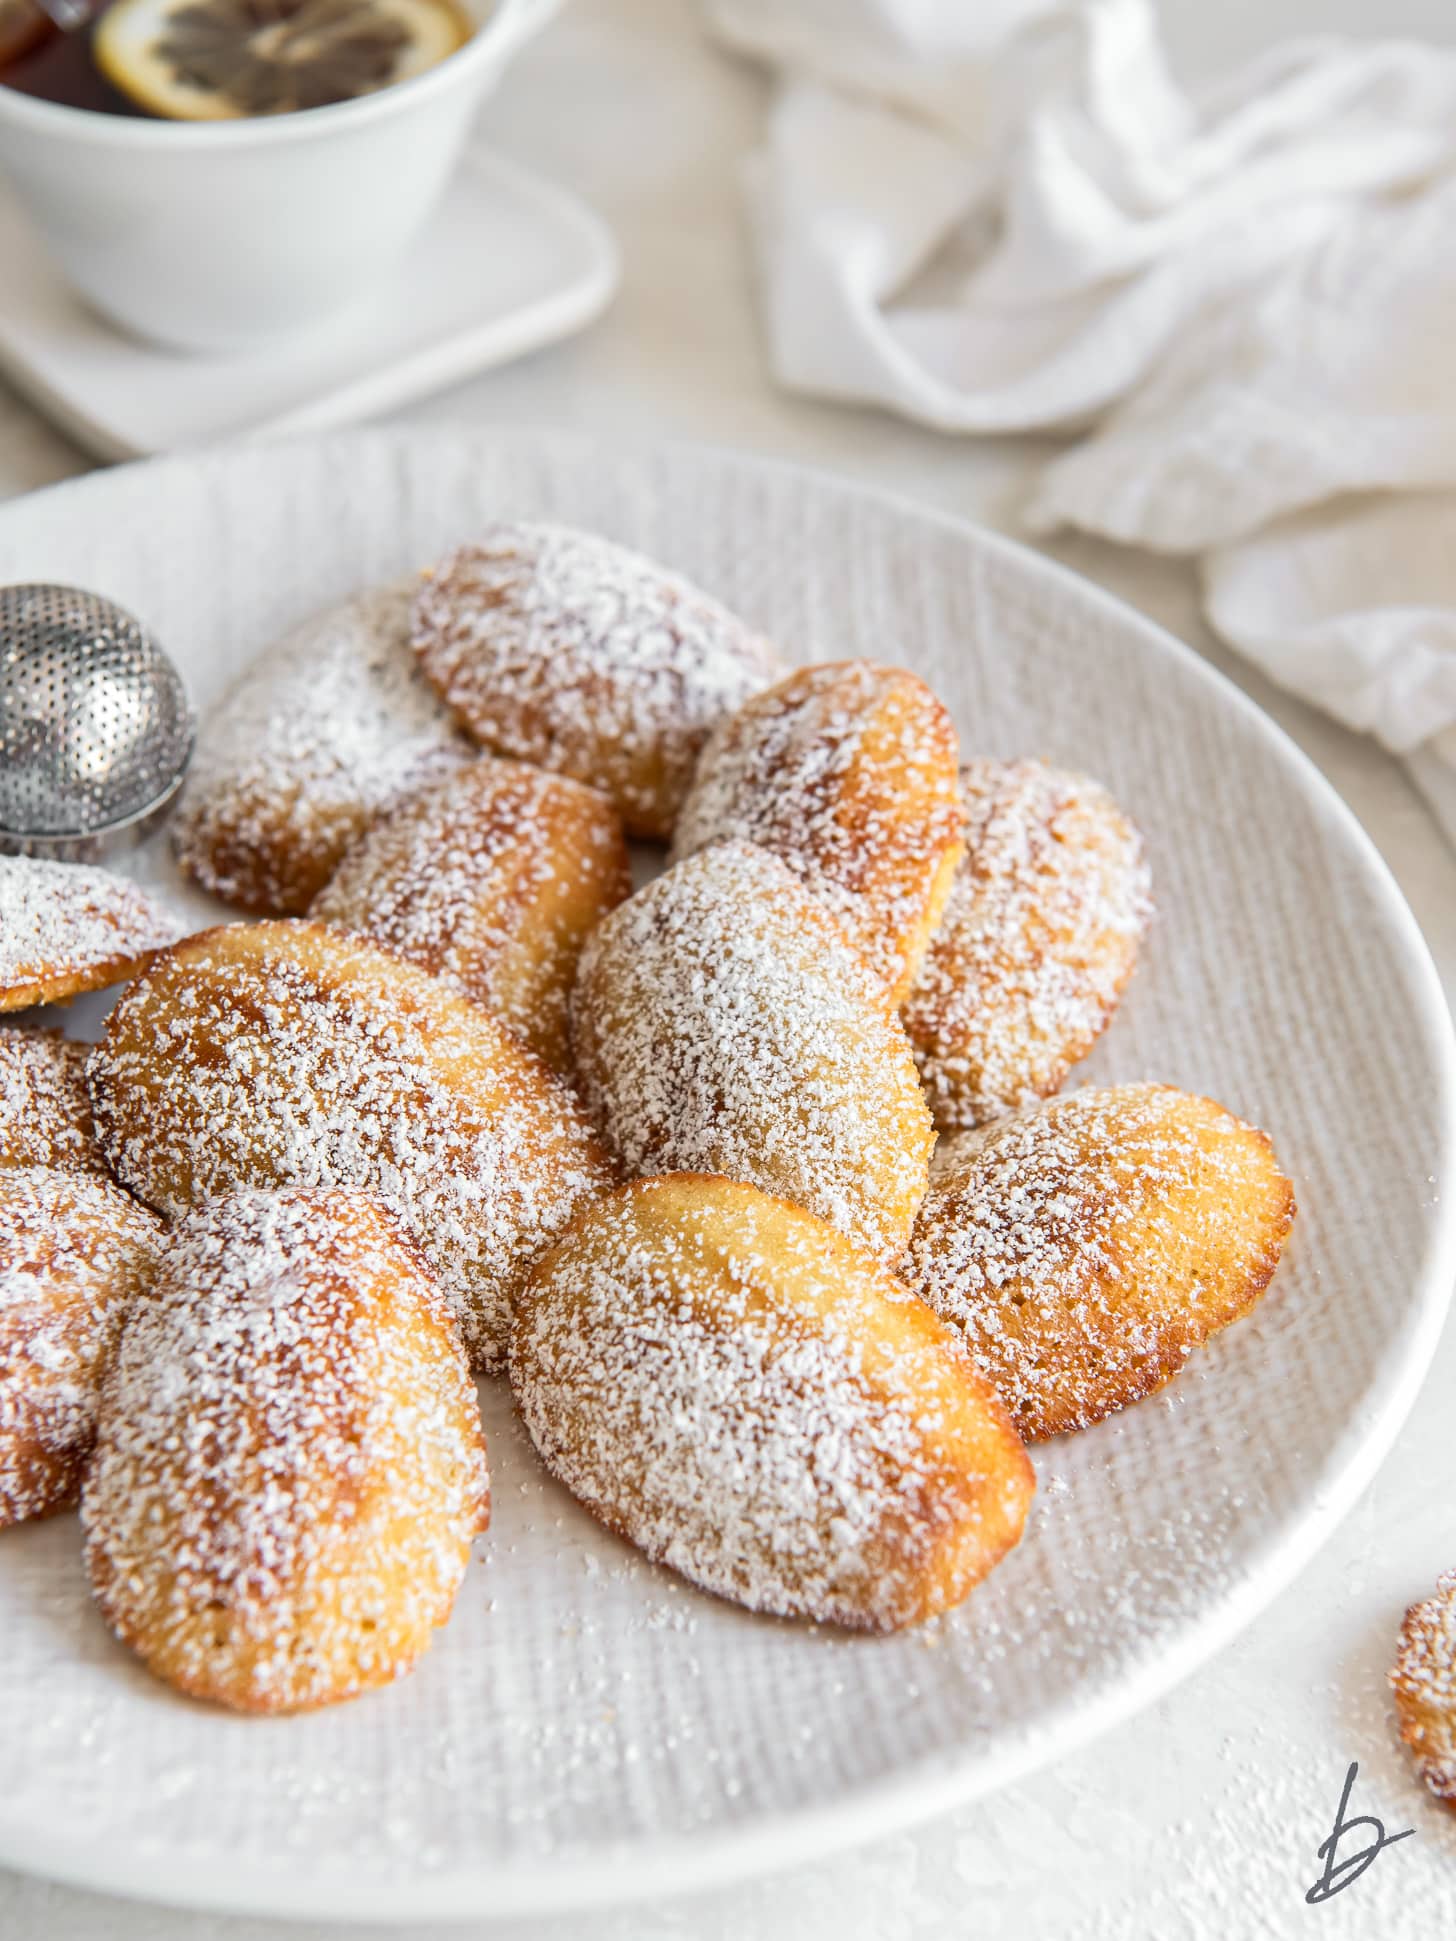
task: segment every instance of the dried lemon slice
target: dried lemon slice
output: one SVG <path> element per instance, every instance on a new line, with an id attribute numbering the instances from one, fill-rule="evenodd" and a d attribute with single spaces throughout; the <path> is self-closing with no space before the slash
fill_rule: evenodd
<path id="1" fill-rule="evenodd" d="M 100 19 L 93 39 L 95 61 L 109 81 L 148 112 L 168 119 L 205 120 L 266 116 L 325 106 L 373 92 L 424 71 L 457 50 L 471 34 L 471 23 L 452 0 L 117 0 Z"/>

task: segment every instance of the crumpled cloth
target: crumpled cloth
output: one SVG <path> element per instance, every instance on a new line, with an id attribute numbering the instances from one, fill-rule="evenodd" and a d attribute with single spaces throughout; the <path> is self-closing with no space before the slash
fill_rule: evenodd
<path id="1" fill-rule="evenodd" d="M 1235 75 L 1193 97 L 1168 72 L 1150 0 L 703 0 L 710 28 L 724 44 L 771 64 L 780 79 L 763 146 L 749 161 L 748 192 L 770 358 L 779 381 L 802 392 L 875 403 L 948 433 L 1056 430 L 1082 436 L 1044 471 L 1025 516 L 1034 532 L 1070 525 L 1130 545 L 1201 557 L 1208 618 L 1221 635 L 1278 681 L 1405 756 L 1456 839 L 1456 493 L 1456 399 L 1456 48 L 1315 38 L 1276 46 Z"/>

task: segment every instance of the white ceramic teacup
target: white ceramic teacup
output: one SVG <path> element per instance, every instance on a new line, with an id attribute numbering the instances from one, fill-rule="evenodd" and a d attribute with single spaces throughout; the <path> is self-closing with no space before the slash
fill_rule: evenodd
<path id="1" fill-rule="evenodd" d="M 463 146 L 474 112 L 516 50 L 556 10 L 557 0 L 473 0 L 478 29 L 460 51 L 416 77 L 352 101 L 283 116 L 203 123 L 134 119 L 59 106 L 0 86 L 0 168 L 18 191 L 36 228 L 75 287 L 101 312 L 138 335 L 175 348 L 218 352 L 251 348 L 329 319 L 379 286 L 434 207 Z"/>

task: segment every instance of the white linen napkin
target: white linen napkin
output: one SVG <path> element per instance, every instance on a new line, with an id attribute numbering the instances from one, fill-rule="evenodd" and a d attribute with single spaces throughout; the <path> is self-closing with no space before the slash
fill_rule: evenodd
<path id="1" fill-rule="evenodd" d="M 877 403 L 950 433 L 1062 429 L 1089 434 L 1047 469 L 1026 516 L 1034 530 L 1071 524 L 1131 545 L 1203 555 L 1207 611 L 1216 630 L 1278 680 L 1405 755 L 1456 839 L 1456 501 L 1435 488 L 1456 486 L 1456 49 L 1315 39 L 1283 45 L 1194 99 L 1166 69 L 1148 0 L 704 0 L 710 27 L 727 45 L 772 63 L 782 82 L 747 181 L 771 360 L 781 382 L 807 392 Z"/>

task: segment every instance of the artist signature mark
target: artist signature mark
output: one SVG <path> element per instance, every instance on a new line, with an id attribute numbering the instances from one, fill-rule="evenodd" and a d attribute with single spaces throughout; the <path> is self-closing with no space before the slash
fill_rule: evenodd
<path id="1" fill-rule="evenodd" d="M 1353 1761 L 1348 1768 L 1333 1830 L 1316 1851 L 1324 1866 L 1322 1876 L 1306 1891 L 1305 1900 L 1310 1906 L 1322 1903 L 1349 1886 L 1365 1872 L 1383 1850 L 1412 1836 L 1414 1829 L 1387 1836 L 1383 1821 L 1369 1815 L 1360 1815 L 1349 1819 L 1345 1818 L 1359 1763 Z M 1366 1844 L 1342 1858 L 1338 1856 L 1341 1842 L 1359 1829 L 1370 1829 L 1371 1837 Z"/>

